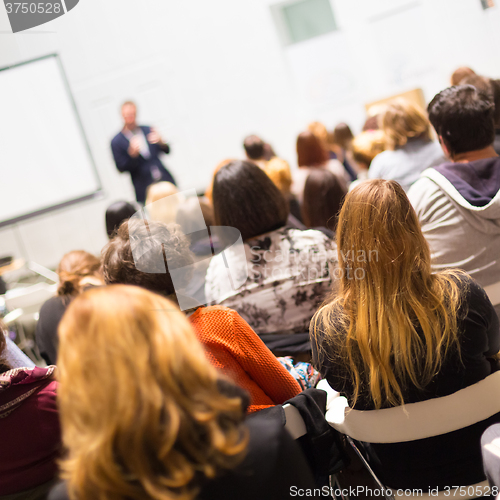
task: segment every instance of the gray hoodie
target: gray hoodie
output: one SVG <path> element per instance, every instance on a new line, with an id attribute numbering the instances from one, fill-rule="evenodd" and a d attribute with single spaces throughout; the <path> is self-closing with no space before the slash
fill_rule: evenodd
<path id="1" fill-rule="evenodd" d="M 467 163 L 448 163 L 424 171 L 420 179 L 410 188 L 408 195 L 421 223 L 423 232 L 430 246 L 432 257 L 433 270 L 437 271 L 447 268 L 460 268 L 469 273 L 486 291 L 497 312 L 500 316 L 500 158 L 494 157 Z"/>

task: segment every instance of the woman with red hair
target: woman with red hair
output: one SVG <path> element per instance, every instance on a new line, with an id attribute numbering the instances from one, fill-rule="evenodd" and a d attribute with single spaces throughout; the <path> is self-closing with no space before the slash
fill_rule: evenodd
<path id="1" fill-rule="evenodd" d="M 297 161 L 299 169 L 294 172 L 294 176 L 292 188 L 292 192 L 299 200 L 302 204 L 304 188 L 307 178 L 312 169 L 327 169 L 337 176 L 343 188 L 347 189 L 347 183 L 345 179 L 345 170 L 341 163 L 337 160 L 330 160 L 328 151 L 320 138 L 309 131 L 299 134 L 296 145 L 297 153 Z"/>

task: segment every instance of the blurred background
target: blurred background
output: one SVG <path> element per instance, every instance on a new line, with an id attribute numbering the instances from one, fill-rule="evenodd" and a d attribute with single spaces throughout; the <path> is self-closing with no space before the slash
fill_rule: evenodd
<path id="1" fill-rule="evenodd" d="M 500 9 L 490 0 L 294 0 L 283 2 L 260 0 L 165 1 L 81 0 L 71 12 L 47 24 L 13 35 L 4 7 L 0 8 L 0 68 L 54 53 L 59 54 L 85 131 L 102 187 L 101 197 L 0 228 L 0 254 L 54 268 L 64 253 L 77 248 L 98 254 L 107 240 L 103 213 L 115 199 L 135 200 L 129 174 L 119 174 L 111 157 L 110 140 L 121 128 L 120 104 L 130 98 L 138 103 L 138 122 L 156 126 L 173 150 L 163 161 L 176 178 L 181 190 L 194 188 L 201 193 L 209 184 L 214 168 L 223 158 L 244 157 L 242 145 L 244 137 L 255 132 L 271 144 L 278 155 L 296 167 L 295 139 L 310 121 L 320 120 L 330 129 L 339 122 L 347 122 L 355 134 L 361 130 L 369 103 L 418 88 L 425 103 L 449 84 L 450 75 L 458 66 L 470 66 L 480 75 L 500 77 Z M 1 163 L 2 189 L 9 189 L 9 166 Z M 23 135 L 23 130 L 12 130 L 16 134 Z"/>

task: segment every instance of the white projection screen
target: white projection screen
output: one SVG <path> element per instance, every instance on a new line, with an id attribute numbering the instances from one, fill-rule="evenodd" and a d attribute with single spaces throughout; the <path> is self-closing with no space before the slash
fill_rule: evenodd
<path id="1" fill-rule="evenodd" d="M 102 188 L 66 78 L 58 56 L 53 54 L 42 58 L 6 68 L 0 69 L 0 167 L 1 177 L 0 202 L 0 227 L 59 208 L 99 196 Z"/>

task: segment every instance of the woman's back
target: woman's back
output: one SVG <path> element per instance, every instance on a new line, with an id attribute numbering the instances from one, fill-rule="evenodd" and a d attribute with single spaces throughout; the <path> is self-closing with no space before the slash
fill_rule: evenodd
<path id="1" fill-rule="evenodd" d="M 449 271 L 433 275 L 430 270 L 430 252 L 419 227 L 416 215 L 401 187 L 393 181 L 367 181 L 354 189 L 347 197 L 339 219 L 338 248 L 345 257 L 340 266 L 342 277 L 337 298 L 319 311 L 311 323 L 311 329 L 314 363 L 333 388 L 347 397 L 351 407 L 362 410 L 371 410 L 418 402 L 451 394 L 481 380 L 497 369 L 496 362 L 490 358 L 500 350 L 499 322 L 492 305 L 482 288 L 462 271 Z M 484 422 L 444 435 L 412 442 L 391 444 L 371 444 L 368 448 L 373 467 L 386 486 L 400 488 L 423 488 L 473 484 L 483 480 L 479 443 L 481 433 L 489 423 L 500 419 L 498 415 Z M 353 257 L 365 254 L 369 259 L 360 259 Z"/>
<path id="2" fill-rule="evenodd" d="M 484 379 L 500 367 L 492 358 L 500 349 L 500 340 L 499 321 L 492 305 L 481 286 L 471 278 L 464 274 L 457 283 L 462 297 L 460 308 L 457 312 L 460 350 L 453 349 L 444 360 L 439 371 L 426 387 L 422 389 L 410 384 L 404 387 L 403 396 L 405 404 L 414 403 L 448 395 Z M 355 389 L 340 351 L 333 351 L 329 349 L 327 340 L 320 334 L 326 330 L 321 313 L 319 311 L 311 323 L 316 333 L 315 337 L 318 342 L 313 342 L 313 364 L 321 363 L 321 373 L 333 388 L 343 393 L 352 406 Z M 374 410 L 375 406 L 368 389 L 370 383 L 364 378 L 361 392 L 354 406 L 357 410 Z M 321 351 L 327 351 L 333 357 L 322 356 Z M 417 333 L 423 338 L 422 328 L 417 327 Z M 394 406 L 385 401 L 383 408 Z M 398 381 L 403 385 L 403 380 Z"/>
<path id="3" fill-rule="evenodd" d="M 420 107 L 405 99 L 399 98 L 388 103 L 380 118 L 380 124 L 386 138 L 387 146 L 386 150 L 375 157 L 370 166 L 367 176 L 372 179 L 379 178 L 398 181 L 406 192 L 419 177 L 421 172 L 426 169 L 438 165 L 446 160 L 439 144 L 432 141 L 431 126 L 426 114 Z"/>
<path id="4" fill-rule="evenodd" d="M 257 416 L 246 420 L 246 425 L 249 435 L 248 450 L 243 462 L 234 469 L 219 477 L 204 482 L 196 500 L 254 500 L 284 500 L 290 498 L 292 489 L 313 489 L 316 485 L 299 446 L 290 436 L 284 427 L 274 419 L 262 419 Z M 51 493 L 47 500 L 69 500 L 66 484 L 60 483 Z"/>
<path id="5" fill-rule="evenodd" d="M 476 484 L 484 480 L 480 447 L 481 434 L 491 425 L 500 422 L 500 413 L 468 427 L 446 434 L 416 441 L 391 444 L 368 444 L 367 449 L 374 470 L 384 485 L 393 488 L 423 489 L 425 493 L 430 487 L 442 489 L 447 486 Z M 456 351 L 452 352 L 444 360 L 439 372 L 423 390 L 411 385 L 406 388 L 403 393 L 405 404 L 415 403 L 449 395 L 478 382 L 500 368 L 492 357 L 500 350 L 500 339 L 498 318 L 483 289 L 471 278 L 466 277 L 459 285 L 464 297 L 463 303 L 458 315 L 463 318 L 458 324 L 460 335 L 460 354 Z M 321 367 L 321 375 L 328 380 L 330 386 L 348 398 L 351 407 L 354 391 L 349 371 L 340 358 L 339 353 L 331 352 L 325 340 L 322 348 L 328 351 L 332 358 L 318 360 L 318 348 L 313 340 L 313 364 Z M 354 407 L 359 410 L 374 410 L 374 405 L 365 386 Z M 319 319 L 316 331 L 324 330 Z"/>
<path id="6" fill-rule="evenodd" d="M 207 272 L 205 292 L 208 300 L 235 309 L 250 325 L 258 334 L 271 333 L 304 333 L 308 331 L 310 321 L 315 312 L 332 288 L 336 266 L 335 243 L 319 231 L 282 228 L 244 242 L 245 259 L 241 254 L 227 250 L 213 259 Z M 231 270 L 248 268 L 248 278 L 241 288 L 234 290 L 227 274 L 225 258 Z"/>
<path id="7" fill-rule="evenodd" d="M 385 151 L 376 156 L 373 160 L 368 171 L 368 177 L 372 179 L 379 178 L 397 181 L 407 192 L 413 183 L 417 181 L 421 173 L 428 168 L 434 167 L 446 161 L 443 151 L 438 143 L 417 139 L 408 143 L 400 149 Z"/>
<path id="8" fill-rule="evenodd" d="M 211 306 L 197 309 L 189 318 L 199 340 L 203 344 L 207 356 L 210 361 L 219 371 L 248 392 L 250 396 L 250 404 L 248 411 L 253 412 L 282 403 L 302 392 L 300 386 L 265 345 L 262 341 L 237 312 L 223 306 Z"/>
<path id="9" fill-rule="evenodd" d="M 58 410 L 56 402 L 57 383 L 54 377 L 55 366 L 45 368 L 18 368 L 0 374 L 0 441 L 2 445 L 2 457 L 0 461 L 0 496 L 13 494 L 40 487 L 54 479 L 57 474 L 57 461 L 60 457 L 61 449 L 61 441 Z"/>
<path id="10" fill-rule="evenodd" d="M 145 498 L 160 500 L 167 498 L 220 498 L 222 490 L 240 499 L 240 487 L 258 493 L 255 498 L 274 498 L 265 494 L 267 489 L 272 490 L 274 481 L 281 486 L 280 492 L 289 492 L 290 478 L 284 481 L 280 474 L 303 463 L 289 450 L 294 447 L 281 426 L 271 427 L 264 442 L 265 431 L 257 429 L 257 434 L 245 423 L 246 397 L 244 391 L 225 380 L 210 363 L 190 324 L 175 304 L 160 296 L 138 287 L 115 285 L 84 292 L 72 301 L 60 325 L 60 349 L 59 353 L 60 383 L 59 398 L 65 455 L 61 463 L 61 471 L 71 497 L 79 500 Z M 302 475 L 296 472 L 302 483 L 313 486 L 307 467 Z M 63 488 L 54 492 L 54 498 L 68 498 Z M 249 484 L 249 473 L 253 475 L 254 487 Z M 262 466 L 266 462 L 269 468 L 263 475 Z"/>

